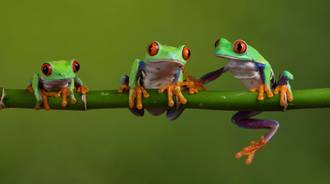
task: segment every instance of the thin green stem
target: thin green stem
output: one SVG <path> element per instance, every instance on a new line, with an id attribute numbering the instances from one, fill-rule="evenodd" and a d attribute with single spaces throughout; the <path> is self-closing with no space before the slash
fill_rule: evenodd
<path id="1" fill-rule="evenodd" d="M 194 95 L 184 94 L 188 101 L 185 105 L 186 108 L 201 109 L 226 110 L 234 111 L 243 110 L 280 111 L 284 109 L 279 105 L 279 96 L 277 95 L 270 99 L 266 99 L 263 101 L 256 101 L 256 93 L 245 92 L 241 91 L 203 91 Z M 330 108 L 330 88 L 324 88 L 322 89 L 311 89 L 297 90 L 293 91 L 294 97 L 294 101 L 290 103 L 287 109 L 322 108 Z M 88 109 L 121 108 L 128 108 L 128 93 L 120 94 L 113 90 L 92 90 L 88 93 L 87 100 L 88 104 L 87 105 Z M 19 89 L 5 89 L 5 97 L 3 101 L 7 109 L 8 108 L 35 108 L 35 100 L 33 94 L 25 90 Z M 156 91 L 150 90 L 150 98 L 144 99 L 143 103 L 145 107 L 163 107 L 167 106 L 167 99 L 166 94 L 160 94 Z M 75 105 L 71 104 L 64 108 L 61 107 L 61 98 L 56 98 L 50 97 L 49 102 L 52 109 L 67 110 L 84 110 L 84 106 L 80 94 L 76 94 L 78 101 Z"/>

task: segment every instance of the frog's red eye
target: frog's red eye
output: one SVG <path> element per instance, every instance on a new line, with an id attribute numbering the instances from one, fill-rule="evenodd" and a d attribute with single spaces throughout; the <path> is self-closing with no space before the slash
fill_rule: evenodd
<path id="1" fill-rule="evenodd" d="M 189 48 L 188 47 L 184 47 L 182 51 L 182 55 L 185 60 L 188 60 L 190 58 L 191 54 L 191 52 Z"/>
<path id="2" fill-rule="evenodd" d="M 247 45 L 245 41 L 243 40 L 236 40 L 234 43 L 233 49 L 234 51 L 235 52 L 239 54 L 241 54 L 245 53 L 247 49 Z"/>
<path id="3" fill-rule="evenodd" d="M 50 64 L 48 63 L 44 63 L 43 65 L 42 63 L 41 69 L 42 73 L 47 76 L 51 75 L 52 73 L 52 68 Z"/>
<path id="4" fill-rule="evenodd" d="M 75 73 L 79 71 L 80 67 L 80 65 L 78 61 L 76 60 L 75 59 L 72 63 L 72 66 L 73 70 Z"/>
<path id="5" fill-rule="evenodd" d="M 150 56 L 154 56 L 158 53 L 159 49 L 159 45 L 158 42 L 155 41 L 151 43 L 148 48 L 148 52 Z"/>
<path id="6" fill-rule="evenodd" d="M 216 40 L 214 44 L 215 48 L 219 45 L 220 41 L 220 39 L 219 39 L 217 40 Z"/>

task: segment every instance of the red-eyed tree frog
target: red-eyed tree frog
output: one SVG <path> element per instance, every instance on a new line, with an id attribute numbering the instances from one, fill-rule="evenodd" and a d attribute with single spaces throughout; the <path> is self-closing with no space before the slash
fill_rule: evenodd
<path id="1" fill-rule="evenodd" d="M 34 74 L 33 78 L 27 88 L 31 92 L 33 92 L 36 99 L 36 109 L 40 109 L 42 104 L 46 110 L 49 110 L 50 108 L 48 101 L 48 97 L 58 97 L 62 96 L 62 107 L 66 107 L 68 103 L 66 98 L 70 97 L 71 104 L 75 104 L 77 101 L 75 97 L 74 91 L 82 93 L 82 99 L 85 105 L 86 110 L 86 94 L 88 93 L 88 89 L 84 86 L 82 80 L 76 75 L 80 68 L 80 63 L 76 60 L 60 60 L 58 61 L 52 61 L 46 62 L 41 65 L 41 69 L 38 73 Z"/>
<path id="2" fill-rule="evenodd" d="M 223 37 L 215 42 L 215 48 L 214 52 L 217 57 L 227 59 L 228 61 L 225 66 L 217 70 L 204 75 L 199 81 L 204 84 L 216 79 L 229 70 L 236 79 L 240 80 L 247 89 L 252 92 L 257 92 L 257 100 L 264 100 L 264 96 L 265 92 L 268 98 L 273 97 L 273 91 L 276 95 L 280 93 L 280 105 L 284 107 L 285 110 L 289 102 L 293 101 L 293 97 L 290 85 L 288 80 L 293 80 L 293 75 L 287 71 L 283 71 L 280 76 L 279 81 L 275 82 L 274 74 L 270 64 L 257 50 L 242 40 L 236 40 L 233 44 Z M 240 158 L 243 156 L 248 156 L 244 163 L 248 164 L 252 163 L 256 151 L 262 148 L 265 144 L 269 142 L 272 137 L 276 132 L 279 126 L 278 122 L 274 120 L 253 119 L 252 117 L 263 112 L 261 111 L 239 111 L 232 118 L 232 122 L 240 127 L 254 129 L 269 129 L 269 131 L 261 137 L 259 141 L 252 141 L 250 146 L 247 146 L 236 154 L 236 158 Z"/>
<path id="3" fill-rule="evenodd" d="M 179 47 L 175 47 L 163 45 L 156 41 L 153 41 L 148 47 L 146 56 L 144 60 L 137 59 L 133 62 L 129 76 L 126 75 L 122 77 L 119 93 L 129 89 L 129 108 L 136 116 L 144 116 L 143 99 L 149 97 L 148 89 L 157 89 L 160 93 L 167 92 L 168 100 L 168 108 L 146 108 L 153 115 L 159 115 L 166 111 L 168 119 L 173 120 L 177 118 L 182 113 L 184 109 L 182 105 L 188 103 L 181 91 L 183 88 L 187 88 L 190 94 L 198 93 L 197 92 L 204 87 L 195 84 L 191 77 L 186 76 L 185 71 L 185 67 L 191 55 L 191 51 L 187 46 L 183 45 Z"/>

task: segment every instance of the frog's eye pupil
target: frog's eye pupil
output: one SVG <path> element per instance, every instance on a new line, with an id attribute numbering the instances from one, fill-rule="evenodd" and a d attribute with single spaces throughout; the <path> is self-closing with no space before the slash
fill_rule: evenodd
<path id="1" fill-rule="evenodd" d="M 220 41 L 220 39 L 216 40 L 214 45 L 215 47 L 215 48 L 219 45 Z"/>
<path id="2" fill-rule="evenodd" d="M 44 63 L 43 65 L 42 63 L 41 69 L 42 73 L 47 76 L 50 76 L 52 73 L 52 68 L 50 64 L 48 63 Z"/>
<path id="3" fill-rule="evenodd" d="M 191 54 L 191 52 L 189 48 L 188 47 L 184 47 L 182 51 L 182 57 L 186 60 L 188 60 L 190 58 Z"/>
<path id="4" fill-rule="evenodd" d="M 72 64 L 73 71 L 76 73 L 77 72 L 80 70 L 80 65 L 78 61 L 76 60 L 74 60 Z"/>
<path id="5" fill-rule="evenodd" d="M 159 45 L 158 42 L 154 41 L 149 45 L 148 50 L 148 52 L 150 56 L 154 56 L 158 53 L 159 49 Z"/>
<path id="6" fill-rule="evenodd" d="M 237 46 L 238 51 L 241 51 L 242 50 L 242 46 L 243 45 L 239 44 Z"/>
<path id="7" fill-rule="evenodd" d="M 237 54 L 242 54 L 246 52 L 247 48 L 247 45 L 245 41 L 243 40 L 238 40 L 234 42 L 234 44 L 233 48 L 234 52 L 239 53 Z"/>

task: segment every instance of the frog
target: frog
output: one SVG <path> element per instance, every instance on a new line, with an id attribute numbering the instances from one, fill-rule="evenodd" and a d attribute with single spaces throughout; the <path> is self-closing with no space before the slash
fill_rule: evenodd
<path id="1" fill-rule="evenodd" d="M 281 73 L 278 81 L 276 81 L 273 70 L 269 62 L 253 47 L 249 45 L 243 40 L 239 39 L 232 43 L 224 38 L 219 38 L 214 45 L 214 53 L 216 57 L 228 60 L 225 66 L 206 74 L 199 79 L 201 83 L 206 84 L 220 77 L 224 73 L 229 72 L 244 85 L 248 91 L 257 93 L 257 101 L 261 101 L 265 99 L 265 96 L 271 98 L 275 95 L 280 95 L 280 100 L 279 104 L 285 111 L 289 102 L 293 101 L 293 95 L 289 81 L 294 79 L 293 74 L 286 70 Z M 255 129 L 265 129 L 269 130 L 257 141 L 252 141 L 250 145 L 244 148 L 240 151 L 236 153 L 235 157 L 239 159 L 244 156 L 246 157 L 245 162 L 248 165 L 252 163 L 256 152 L 265 146 L 277 132 L 279 125 L 278 121 L 272 120 L 254 119 L 253 117 L 263 112 L 261 111 L 246 110 L 237 112 L 231 119 L 233 123 L 242 128 Z"/>
<path id="2" fill-rule="evenodd" d="M 153 115 L 157 116 L 167 112 L 167 118 L 170 120 L 175 120 L 181 115 L 184 109 L 183 105 L 187 103 L 187 100 L 182 91 L 187 89 L 189 94 L 195 94 L 202 90 L 203 86 L 196 82 L 194 78 L 186 73 L 185 67 L 191 55 L 191 50 L 185 44 L 178 47 L 164 45 L 157 41 L 152 41 L 147 48 L 147 53 L 144 59 L 135 59 L 132 65 L 129 75 L 122 76 L 118 92 L 121 93 L 128 91 L 129 95 L 128 104 L 129 102 L 129 108 L 133 114 L 140 116 L 144 115 L 143 99 L 151 97 L 148 90 L 158 90 L 159 93 L 167 93 L 167 103 L 168 107 L 164 108 L 148 107 L 145 109 Z"/>
<path id="3" fill-rule="evenodd" d="M 39 109 L 43 106 L 47 111 L 51 109 L 48 101 L 48 97 L 62 97 L 61 105 L 64 109 L 68 104 L 68 98 L 70 98 L 70 103 L 74 105 L 77 101 L 75 96 L 75 92 L 78 92 L 82 94 L 81 98 L 84 104 L 85 109 L 87 109 L 87 102 L 86 98 L 88 91 L 88 87 L 84 86 L 82 80 L 76 75 L 80 69 L 80 65 L 79 60 L 73 59 L 71 60 L 60 60 L 50 61 L 44 62 L 41 66 L 40 71 L 34 74 L 32 79 L 29 83 L 27 89 L 29 92 L 33 93 L 36 100 L 35 108 Z"/>

